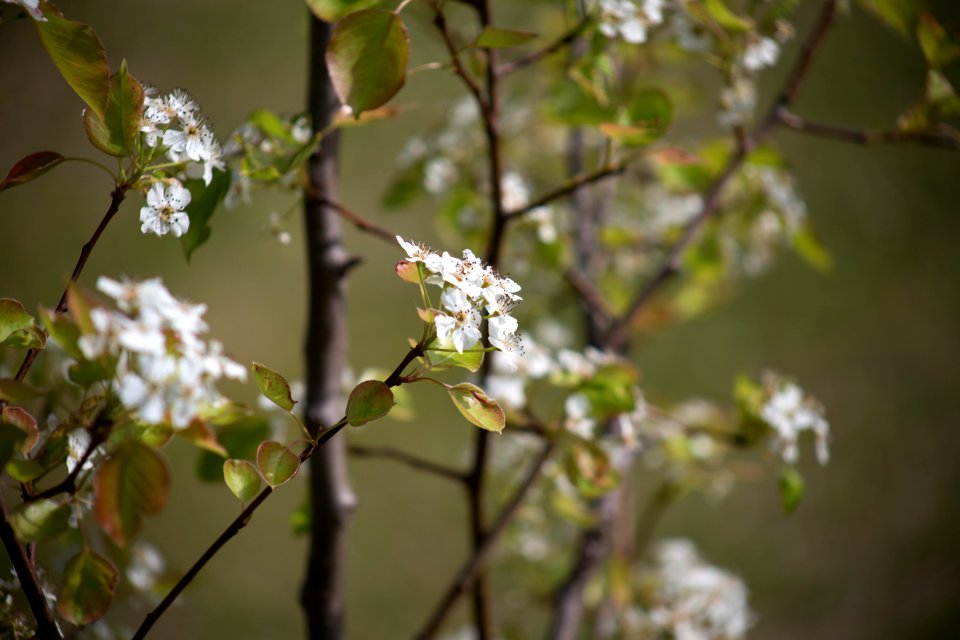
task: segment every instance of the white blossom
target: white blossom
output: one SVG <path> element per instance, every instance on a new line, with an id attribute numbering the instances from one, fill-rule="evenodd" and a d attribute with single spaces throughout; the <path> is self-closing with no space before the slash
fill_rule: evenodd
<path id="1" fill-rule="evenodd" d="M 646 41 L 649 28 L 661 23 L 664 19 L 663 14 L 664 0 L 600 0 L 600 30 L 607 38 L 614 38 L 619 37 L 631 44 L 640 44 Z"/>
<path id="2" fill-rule="evenodd" d="M 39 8 L 40 0 L 4 0 L 8 3 L 18 5 L 24 9 L 35 21 L 46 22 L 47 18 L 43 16 L 42 10 Z"/>
<path id="3" fill-rule="evenodd" d="M 720 99 L 720 110 L 717 117 L 719 123 L 723 126 L 729 127 L 742 125 L 749 121 L 753 114 L 757 103 L 757 91 L 755 82 L 752 78 L 744 75 L 736 75 L 728 85 L 721 90 Z"/>
<path id="4" fill-rule="evenodd" d="M 774 65 L 779 57 L 780 47 L 778 43 L 772 38 L 764 36 L 751 37 L 742 56 L 741 62 L 745 68 L 751 71 L 757 71 Z"/>
<path id="5" fill-rule="evenodd" d="M 450 159 L 442 156 L 428 160 L 424 167 L 424 179 L 423 184 L 424 188 L 428 193 L 437 194 L 444 192 L 458 178 L 458 172 L 456 166 Z"/>
<path id="6" fill-rule="evenodd" d="M 823 415 L 822 408 L 811 398 L 805 397 L 803 390 L 793 383 L 787 383 L 773 393 L 761 409 L 759 416 L 777 432 L 771 446 L 789 463 L 795 463 L 799 457 L 798 438 L 802 431 L 812 431 L 816 439 L 816 456 L 821 466 L 829 461 L 828 439 L 829 435 L 829 425 Z"/>
<path id="7" fill-rule="evenodd" d="M 180 237 L 188 231 L 190 222 L 189 217 L 184 211 L 191 201 L 191 193 L 176 180 L 165 186 L 159 182 L 155 182 L 147 193 L 147 205 L 141 208 L 140 214 L 141 228 L 142 233 L 152 233 L 161 236 L 171 233 L 176 237 Z"/>
<path id="8" fill-rule="evenodd" d="M 202 317 L 207 307 L 182 302 L 173 297 L 158 278 L 141 282 L 129 280 L 118 281 L 102 277 L 97 282 L 98 289 L 116 301 L 118 309 L 114 311 L 98 308 L 90 312 L 95 331 L 80 337 L 79 345 L 85 357 L 92 359 L 106 355 L 117 359 L 114 387 L 121 404 L 137 413 L 140 420 L 148 424 L 168 423 L 177 428 L 186 428 L 200 412 L 224 401 L 213 383 L 222 378 L 245 379 L 246 369 L 225 356 L 220 342 L 204 340 L 201 336 L 208 328 Z"/>
<path id="9" fill-rule="evenodd" d="M 449 288 L 441 295 L 441 301 L 444 308 L 450 314 L 437 314 L 435 320 L 438 337 L 441 341 L 452 341 L 457 351 L 461 353 L 475 345 L 481 338 L 480 324 L 483 318 L 464 292 L 456 288 Z"/>
<path id="10" fill-rule="evenodd" d="M 696 53 L 709 52 L 713 47 L 713 38 L 707 29 L 693 20 L 685 10 L 678 10 L 672 15 L 670 23 L 676 38 L 677 45 L 683 50 Z"/>

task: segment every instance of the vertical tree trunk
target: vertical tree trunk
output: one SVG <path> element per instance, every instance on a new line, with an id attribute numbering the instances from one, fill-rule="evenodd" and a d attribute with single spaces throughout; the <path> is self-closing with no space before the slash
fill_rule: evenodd
<path id="1" fill-rule="evenodd" d="M 309 305 L 305 350 L 306 362 L 306 424 L 312 433 L 337 421 L 344 413 L 340 385 L 347 345 L 346 278 L 352 260 L 341 242 L 340 221 L 335 211 L 322 204 L 322 198 L 337 199 L 339 133 L 333 132 L 325 137 L 307 165 L 310 188 L 305 198 L 304 210 L 308 269 Z M 347 475 L 345 439 L 334 438 L 317 452 L 310 464 L 310 492 L 312 529 L 306 578 L 301 595 L 309 638 L 319 640 L 340 639 L 344 637 L 346 563 L 347 559 L 347 527 L 356 503 Z M 329 125 L 340 105 L 332 88 L 324 55 L 332 27 L 311 15 L 308 84 L 308 106 L 315 132 Z"/>

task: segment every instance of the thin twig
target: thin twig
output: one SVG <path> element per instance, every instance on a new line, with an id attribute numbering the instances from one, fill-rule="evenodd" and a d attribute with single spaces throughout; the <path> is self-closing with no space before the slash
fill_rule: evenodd
<path id="1" fill-rule="evenodd" d="M 51 612 L 32 563 L 24 547 L 17 538 L 10 521 L 2 493 L 0 489 L 0 537 L 19 580 L 21 588 L 36 621 L 37 629 L 37 637 L 44 640 L 62 637 Z"/>
<path id="2" fill-rule="evenodd" d="M 592 318 L 594 324 L 601 328 L 606 328 L 612 320 L 613 316 L 605 299 L 602 294 L 588 279 L 581 271 L 569 266 L 564 272 L 565 280 L 580 297 L 584 303 L 585 310 Z"/>
<path id="3" fill-rule="evenodd" d="M 486 99 L 480 86 L 477 82 L 466 70 L 463 66 L 459 56 L 458 49 L 452 38 L 452 36 L 448 30 L 445 18 L 440 7 L 436 7 L 434 23 L 441 35 L 451 59 L 456 75 L 460 77 L 462 81 L 467 87 L 479 106 L 482 113 L 487 111 L 488 107 Z"/>
<path id="4" fill-rule="evenodd" d="M 518 59 L 508 62 L 502 64 L 497 67 L 497 74 L 500 76 L 505 76 L 532 65 L 538 62 L 548 56 L 571 44 L 583 30 L 588 23 L 588 20 L 582 20 L 577 25 L 543 48 L 532 52 Z"/>
<path id="5" fill-rule="evenodd" d="M 68 493 L 73 494 L 76 490 L 78 477 L 83 470 L 84 465 L 90 457 L 103 442 L 105 433 L 104 428 L 109 428 L 110 423 L 98 424 L 94 426 L 90 441 L 80 458 L 76 463 L 73 470 L 60 482 L 38 493 L 23 495 L 23 502 L 31 502 L 52 497 L 61 493 Z"/>
<path id="6" fill-rule="evenodd" d="M 452 612 L 459 597 L 471 586 L 485 566 L 496 543 L 513 519 L 542 472 L 544 465 L 552 453 L 555 445 L 554 440 L 548 440 L 530 466 L 522 482 L 500 512 L 495 522 L 458 572 L 438 605 L 423 628 L 416 636 L 419 640 L 427 640 L 436 636 L 442 626 Z"/>
<path id="7" fill-rule="evenodd" d="M 425 459 L 395 448 L 358 445 L 351 444 L 348 448 L 349 453 L 358 457 L 373 458 L 382 458 L 399 462 L 417 470 L 432 474 L 462 483 L 466 481 L 466 474 L 456 469 Z"/>
<path id="8" fill-rule="evenodd" d="M 825 38 L 836 17 L 836 0 L 825 0 L 818 19 L 779 97 L 767 114 L 735 150 L 724 169 L 708 190 L 700 211 L 685 228 L 680 237 L 669 250 L 660 267 L 647 283 L 637 291 L 624 315 L 612 324 L 608 337 L 608 347 L 615 349 L 625 344 L 630 327 L 655 292 L 677 273 L 683 253 L 692 242 L 706 222 L 717 213 L 721 194 L 743 164 L 749 154 L 775 127 L 780 121 L 779 115 L 782 108 L 787 108 L 794 101 L 810 70 L 815 55 L 821 48 Z"/>
<path id="9" fill-rule="evenodd" d="M 385 241 L 396 246 L 396 234 L 389 230 L 374 223 L 358 213 L 348 208 L 342 204 L 321 195 L 318 199 L 320 203 L 332 209 L 343 218 L 351 223 L 359 230 L 372 236 Z"/>
<path id="10" fill-rule="evenodd" d="M 611 177 L 623 174 L 629 165 L 626 160 L 621 162 L 603 167 L 590 173 L 574 176 L 562 185 L 536 198 L 520 208 L 505 212 L 504 216 L 509 220 L 523 215 L 535 209 L 572 194 L 580 189 Z"/>
<path id="11" fill-rule="evenodd" d="M 851 143 L 864 145 L 879 144 L 905 144 L 955 150 L 960 150 L 960 138 L 933 133 L 890 130 L 886 131 L 873 129 L 859 129 L 815 122 L 796 115 L 785 107 L 781 107 L 777 113 L 779 122 L 790 129 L 820 137 Z"/>
<path id="12" fill-rule="evenodd" d="M 223 546 L 246 526 L 255 511 L 273 492 L 273 487 L 265 487 L 251 502 L 227 527 L 215 541 L 211 544 L 164 598 L 146 617 L 131 640 L 143 639 L 159 619 L 180 594 Z M 316 444 L 312 444 L 299 455 L 301 464 L 307 461 L 341 430 L 347 423 L 345 415 L 335 424 L 320 432 Z M 424 355 L 421 347 L 417 346 L 410 349 L 394 370 L 384 381 L 387 386 L 394 387 L 400 384 L 403 371 L 412 361 Z"/>

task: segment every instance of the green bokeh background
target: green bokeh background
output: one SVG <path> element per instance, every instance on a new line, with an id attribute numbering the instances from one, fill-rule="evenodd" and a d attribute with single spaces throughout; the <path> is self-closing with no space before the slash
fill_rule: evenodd
<path id="1" fill-rule="evenodd" d="M 789 255 L 718 309 L 648 340 L 636 352 L 647 388 L 662 397 L 728 399 L 734 375 L 770 367 L 792 374 L 825 403 L 834 432 L 832 462 L 822 470 L 803 452 L 808 498 L 795 515 L 782 516 L 770 477 L 741 486 L 723 503 L 691 499 L 670 513 L 657 533 L 692 537 L 709 559 L 744 576 L 758 617 L 754 638 L 949 638 L 960 628 L 960 518 L 957 495 L 960 283 L 960 157 L 948 152 L 914 148 L 860 148 L 786 132 L 775 136 L 793 162 L 813 218 L 837 261 L 832 275 L 817 275 Z M 135 76 L 163 88 L 186 87 L 196 96 L 222 136 L 239 124 L 253 106 L 294 113 L 304 105 L 307 19 L 301 3 L 61 1 L 67 16 L 93 24 L 107 46 L 112 67 L 126 57 Z M 264 233 L 267 212 L 290 207 L 290 198 L 265 195 L 248 208 L 218 213 L 212 239 L 187 265 L 176 240 L 139 234 L 137 196 L 127 201 L 86 267 L 84 282 L 91 286 L 97 274 L 161 275 L 174 294 L 208 303 L 211 329 L 239 361 L 262 360 L 295 379 L 301 370 L 304 270 L 299 227 L 290 246 L 281 246 Z M 389 463 L 354 461 L 351 473 L 361 504 L 352 525 L 348 623 L 351 638 L 408 638 L 423 620 L 465 554 L 465 517 L 459 490 Z M 297 600 L 306 542 L 291 536 L 287 517 L 303 497 L 304 481 L 284 487 L 214 561 L 156 629 L 155 638 L 231 637 L 260 638 L 300 637 L 303 627 Z M 30 309 L 55 303 L 80 248 L 106 209 L 110 185 L 104 175 L 84 165 L 65 165 L 38 182 L 0 195 L 0 295 L 20 299 Z M 796 110 L 812 118 L 850 125 L 887 125 L 922 90 L 923 64 L 918 50 L 856 11 L 841 22 L 825 47 Z M 80 124 L 81 101 L 63 84 L 26 21 L 0 25 L 0 168 L 40 148 L 92 157 Z M 410 237 L 433 239 L 429 208 L 384 215 L 377 203 L 404 136 L 431 121 L 435 97 L 456 95 L 458 85 L 441 72 L 414 75 L 396 102 L 417 107 L 397 120 L 349 131 L 344 140 L 342 201 Z M 365 258 L 351 279 L 351 359 L 355 369 L 390 365 L 402 355 L 406 336 L 418 331 L 411 293 L 390 274 L 396 255 L 348 229 L 347 245 Z M 192 476 L 195 452 L 176 442 L 169 449 L 175 477 L 170 508 L 145 526 L 144 538 L 157 544 L 174 567 L 187 567 L 239 509 L 225 487 L 199 484 Z M 433 459 L 464 463 L 473 430 L 426 389 L 414 389 L 424 419 L 413 424 L 377 423 L 351 436 L 368 443 L 400 443 Z M 414 63 L 441 58 L 424 20 L 413 20 Z M 804 3 L 799 31 L 810 24 L 815 3 Z M 763 77 L 772 89 L 782 67 Z"/>

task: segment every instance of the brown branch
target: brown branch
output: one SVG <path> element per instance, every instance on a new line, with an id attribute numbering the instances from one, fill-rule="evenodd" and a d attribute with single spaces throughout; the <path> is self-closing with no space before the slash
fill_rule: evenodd
<path id="1" fill-rule="evenodd" d="M 186 587 L 223 546 L 246 526 L 255 511 L 275 490 L 271 487 L 265 487 L 251 502 L 228 526 L 182 577 L 160 603 L 147 616 L 131 640 L 139 640 L 145 637 L 158 620 Z M 329 441 L 347 424 L 345 416 L 331 426 L 319 431 L 316 444 L 312 444 L 299 455 L 301 464 L 312 459 L 315 453 L 323 449 L 323 445 Z M 394 370 L 384 381 L 387 386 L 394 387 L 400 384 L 403 371 L 413 360 L 424 355 L 422 349 L 419 345 L 410 349 Z"/>
<path id="2" fill-rule="evenodd" d="M 318 196 L 318 201 L 325 206 L 333 210 L 344 219 L 354 225 L 357 229 L 374 237 L 385 241 L 396 246 L 396 234 L 389 230 L 376 224 L 354 211 L 348 208 L 342 204 L 324 196 Z"/>
<path id="3" fill-rule="evenodd" d="M 510 74 L 534 64 L 565 47 L 573 43 L 588 24 L 588 20 L 581 20 L 577 25 L 543 48 L 532 52 L 518 59 L 501 64 L 497 68 L 498 77 Z"/>
<path id="4" fill-rule="evenodd" d="M 585 187 L 609 178 L 623 174 L 628 166 L 627 160 L 616 164 L 605 166 L 591 173 L 576 175 L 560 186 L 540 196 L 518 209 L 505 212 L 504 216 L 509 220 L 523 215 L 535 209 L 572 194 Z"/>
<path id="5" fill-rule="evenodd" d="M 524 479 L 500 512 L 495 522 L 458 572 L 424 627 L 416 636 L 419 640 L 427 640 L 436 636 L 442 626 L 452 612 L 457 600 L 475 581 L 481 574 L 496 543 L 513 519 L 540 475 L 554 448 L 554 440 L 548 440 L 530 466 Z"/>
<path id="6" fill-rule="evenodd" d="M 791 129 L 816 136 L 860 145 L 883 144 L 898 144 L 924 146 L 953 150 L 960 150 L 960 138 L 934 133 L 850 128 L 810 121 L 795 114 L 782 106 L 777 113 L 779 123 Z"/>
<path id="7" fill-rule="evenodd" d="M 89 257 L 106 227 L 117 213 L 126 195 L 126 185 L 118 185 L 111 193 L 111 202 L 104 216 L 88 242 L 83 246 L 71 276 L 56 306 L 55 313 L 62 313 L 66 311 L 67 294 L 71 285 L 76 283 Z M 24 380 L 40 350 L 35 348 L 28 351 L 15 377 L 19 381 Z M 1 402 L 0 406 L 4 406 L 6 402 Z"/>
<path id="8" fill-rule="evenodd" d="M 613 316 L 606 301 L 600 291 L 596 289 L 590 281 L 577 269 L 570 267 L 564 271 L 565 280 L 581 299 L 584 305 L 585 313 L 589 315 L 590 322 L 599 329 L 603 329 L 609 326 Z"/>
<path id="9" fill-rule="evenodd" d="M 73 494 L 76 490 L 76 481 L 82 471 L 84 465 L 96 450 L 105 440 L 113 422 L 98 419 L 94 424 L 90 437 L 90 441 L 74 468 L 62 481 L 38 493 L 24 493 L 23 502 L 31 502 L 52 497 L 61 493 L 68 493 Z"/>
<path id="10" fill-rule="evenodd" d="M 734 151 L 723 170 L 705 195 L 701 210 L 685 228 L 680 237 L 669 250 L 660 267 L 647 283 L 637 291 L 624 315 L 612 324 L 607 340 L 609 348 L 616 349 L 624 345 L 631 325 L 657 290 L 674 276 L 679 269 L 682 256 L 706 222 L 718 212 L 720 197 L 728 184 L 740 169 L 752 149 L 764 139 L 780 121 L 779 116 L 781 110 L 792 104 L 810 71 L 812 62 L 836 17 L 836 0 L 825 0 L 818 19 L 777 101 L 762 120 Z"/>
<path id="11" fill-rule="evenodd" d="M 0 489 L 0 537 L 19 580 L 22 590 L 35 619 L 37 627 L 37 637 L 43 640 L 62 637 L 58 629 L 54 618 L 49 608 L 38 577 L 25 548 L 17 538 L 14 530 L 10 522 L 6 505 Z"/>
<path id="12" fill-rule="evenodd" d="M 358 445 L 351 444 L 348 448 L 349 453 L 358 457 L 369 458 L 382 458 L 395 461 L 406 465 L 414 469 L 463 483 L 467 477 L 465 473 L 453 468 L 421 458 L 409 453 L 395 448 Z"/>
<path id="13" fill-rule="evenodd" d="M 459 51 L 447 27 L 447 23 L 441 9 L 438 5 L 435 10 L 434 24 L 442 36 L 444 43 L 452 62 L 454 72 L 461 79 L 475 99 L 482 113 L 486 112 L 488 108 L 487 101 L 480 86 L 476 81 L 463 66 L 459 56 Z"/>

